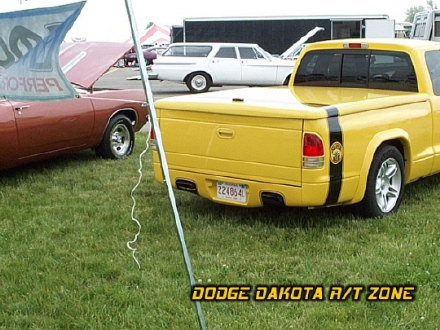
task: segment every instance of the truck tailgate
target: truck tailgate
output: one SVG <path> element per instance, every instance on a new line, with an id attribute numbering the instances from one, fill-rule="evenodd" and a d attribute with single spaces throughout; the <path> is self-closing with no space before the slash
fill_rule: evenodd
<path id="1" fill-rule="evenodd" d="M 216 110 L 203 104 L 193 104 L 185 109 L 176 109 L 169 102 L 157 104 L 163 140 L 170 169 L 188 171 L 234 178 L 240 178 L 258 181 L 301 186 L 302 136 L 303 120 L 294 118 L 280 118 L 274 115 L 263 115 L 268 112 L 261 111 L 261 116 L 248 116 L 245 111 L 253 112 L 252 106 L 247 107 L 243 104 L 234 111 L 234 105 L 225 105 Z M 211 110 L 205 112 L 200 107 Z"/>

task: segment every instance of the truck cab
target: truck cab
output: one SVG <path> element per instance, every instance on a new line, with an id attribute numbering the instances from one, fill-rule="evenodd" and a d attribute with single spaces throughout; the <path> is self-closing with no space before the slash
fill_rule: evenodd
<path id="1" fill-rule="evenodd" d="M 410 37 L 412 39 L 419 39 L 436 41 L 440 41 L 440 10 L 430 10 L 432 11 L 427 11 L 419 13 L 415 15 L 411 32 Z"/>

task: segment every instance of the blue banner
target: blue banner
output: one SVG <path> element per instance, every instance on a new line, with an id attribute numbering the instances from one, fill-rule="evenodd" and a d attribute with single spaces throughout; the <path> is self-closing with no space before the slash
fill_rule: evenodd
<path id="1" fill-rule="evenodd" d="M 81 1 L 61 6 L 33 9 L 0 14 L 0 97 L 13 100 L 49 100 L 73 98 L 77 92 L 63 74 L 59 64 L 59 49 L 66 35 L 83 8 L 85 1 Z"/>

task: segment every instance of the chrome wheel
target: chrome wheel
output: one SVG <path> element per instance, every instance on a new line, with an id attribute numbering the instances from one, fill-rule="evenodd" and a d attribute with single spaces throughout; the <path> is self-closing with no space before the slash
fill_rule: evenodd
<path id="1" fill-rule="evenodd" d="M 198 93 L 207 92 L 211 86 L 212 85 L 212 81 L 210 76 L 206 73 L 202 72 L 196 72 L 188 76 L 185 80 L 187 86 L 192 93 Z"/>
<path id="2" fill-rule="evenodd" d="M 380 218 L 386 216 L 391 213 L 396 211 L 399 207 L 403 198 L 405 183 L 405 165 L 403 155 L 399 149 L 392 145 L 382 145 L 376 152 L 367 179 L 365 194 L 363 199 L 359 204 L 358 209 L 364 217 Z"/>
<path id="3" fill-rule="evenodd" d="M 200 74 L 196 74 L 191 80 L 191 85 L 194 90 L 200 91 L 204 90 L 207 86 L 207 80 L 205 76 Z"/>
<path id="4" fill-rule="evenodd" d="M 391 211 L 396 205 L 400 195 L 402 184 L 402 176 L 401 169 L 398 162 L 393 158 L 387 158 L 381 165 L 378 172 L 376 179 L 375 191 L 376 197 L 376 201 L 379 208 L 382 212 L 387 213 Z"/>
<path id="5" fill-rule="evenodd" d="M 111 148 L 115 156 L 120 157 L 127 155 L 127 151 L 130 147 L 131 143 L 130 137 L 131 139 L 131 135 L 126 125 L 124 124 L 118 124 L 113 127 L 113 128 L 111 132 Z"/>
<path id="6" fill-rule="evenodd" d="M 99 145 L 95 149 L 98 156 L 111 159 L 120 159 L 129 156 L 133 150 L 135 140 L 135 136 L 132 122 L 126 115 L 119 114 L 111 118 Z"/>

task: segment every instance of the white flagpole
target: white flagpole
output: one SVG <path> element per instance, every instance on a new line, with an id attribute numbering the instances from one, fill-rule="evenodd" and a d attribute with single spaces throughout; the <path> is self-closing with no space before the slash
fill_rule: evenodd
<path id="1" fill-rule="evenodd" d="M 138 59 L 142 82 L 149 106 L 149 112 L 153 127 L 155 131 L 157 147 L 166 184 L 172 209 L 174 214 L 175 222 L 182 250 L 185 263 L 191 286 L 191 287 L 196 284 L 190 258 L 189 252 L 185 240 L 183 228 L 177 208 L 176 202 L 169 174 L 169 170 L 163 145 L 161 133 L 158 122 L 156 111 L 154 104 L 152 91 L 149 83 L 145 60 L 143 56 L 143 51 L 141 46 L 135 18 L 131 2 L 131 0 L 125 0 L 127 12 L 130 23 L 133 40 Z M 202 330 L 206 330 L 206 325 L 204 315 L 200 301 L 195 302 L 200 327 Z"/>

